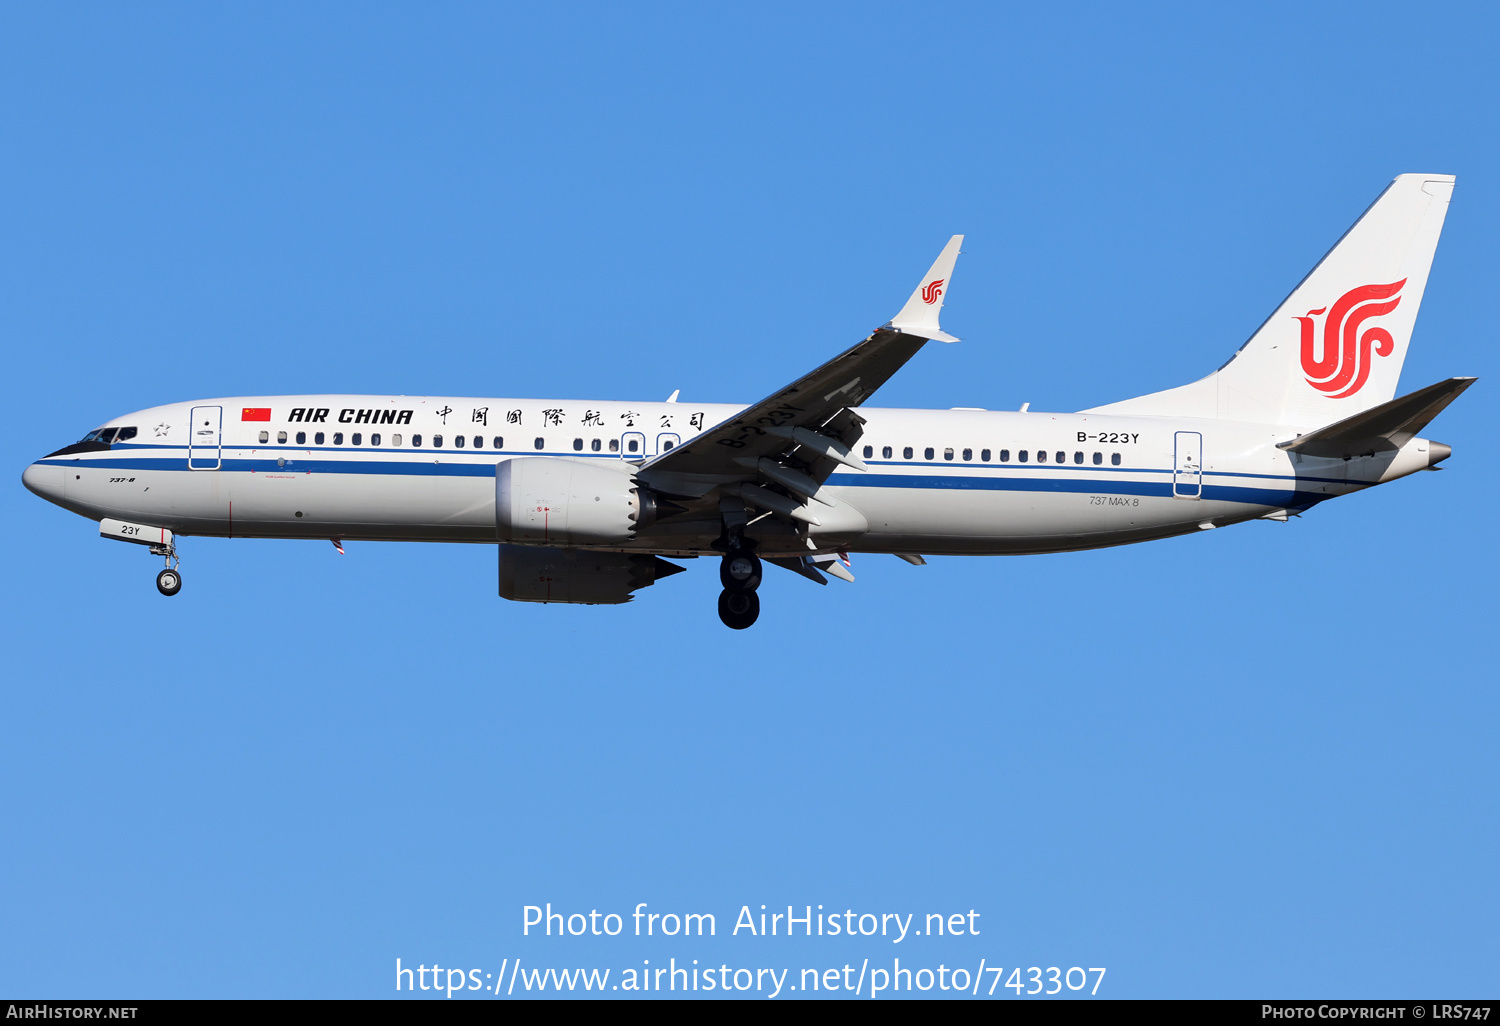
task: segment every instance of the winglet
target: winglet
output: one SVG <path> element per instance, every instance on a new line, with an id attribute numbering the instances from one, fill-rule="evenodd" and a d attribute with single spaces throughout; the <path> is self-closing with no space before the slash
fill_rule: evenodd
<path id="1" fill-rule="evenodd" d="M 956 342 L 960 340 L 945 333 L 939 328 L 939 316 L 944 296 L 950 287 L 954 267 L 964 235 L 955 235 L 949 241 L 903 308 L 886 326 L 909 334 L 944 342 Z"/>

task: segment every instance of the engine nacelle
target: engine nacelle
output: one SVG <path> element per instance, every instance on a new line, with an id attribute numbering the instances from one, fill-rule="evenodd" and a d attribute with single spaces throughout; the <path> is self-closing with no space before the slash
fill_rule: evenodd
<path id="1" fill-rule="evenodd" d="M 513 544 L 565 546 L 596 544 L 615 544 L 629 541 L 637 530 L 655 520 L 655 503 L 649 491 L 636 485 L 630 476 L 635 467 L 625 464 L 604 464 L 551 457 L 520 457 L 498 464 L 496 472 L 496 520 L 499 540 Z"/>
<path id="2" fill-rule="evenodd" d="M 616 604 L 632 601 L 632 592 L 685 569 L 652 555 L 637 555 L 535 546 L 520 546 L 501 544 L 499 548 L 499 594 L 508 600 L 531 602 L 589 604 Z"/>

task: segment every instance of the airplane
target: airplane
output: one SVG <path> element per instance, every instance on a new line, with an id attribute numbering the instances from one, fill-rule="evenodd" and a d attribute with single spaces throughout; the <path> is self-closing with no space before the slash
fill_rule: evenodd
<path id="1" fill-rule="evenodd" d="M 963 236 L 953 236 L 896 316 L 848 350 L 752 405 L 640 402 L 352 395 L 217 397 L 154 407 L 117 417 L 24 469 L 23 485 L 54 504 L 99 522 L 101 537 L 138 544 L 166 561 L 155 583 L 166 597 L 182 589 L 178 541 L 187 536 L 313 539 L 391 541 L 464 542 L 498 545 L 499 595 L 523 602 L 618 604 L 684 568 L 669 558 L 718 558 L 720 571 L 719 617 L 738 631 L 756 622 L 765 563 L 825 585 L 829 575 L 852 583 L 850 553 L 882 553 L 924 566 L 926 556 L 1048 553 L 1143 542 L 1258 520 L 1285 521 L 1324 501 L 1437 467 L 1452 450 L 1418 433 L 1476 379 L 1455 376 L 1397 398 L 1398 380 L 1455 180 L 1446 174 L 1398 176 L 1235 354 L 1215 372 L 1189 384 L 1073 413 L 876 408 L 865 403 L 929 341 L 957 342 L 938 325 Z"/>

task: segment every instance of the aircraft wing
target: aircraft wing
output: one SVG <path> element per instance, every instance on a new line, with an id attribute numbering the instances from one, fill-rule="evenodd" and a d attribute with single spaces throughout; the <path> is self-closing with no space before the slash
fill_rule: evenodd
<path id="1" fill-rule="evenodd" d="M 643 465 L 640 476 L 666 491 L 681 494 L 701 494 L 718 484 L 751 480 L 764 474 L 763 461 L 799 464 L 790 468 L 793 475 L 808 471 L 820 483 L 837 463 L 864 469 L 863 464 L 849 452 L 863 421 L 849 409 L 861 405 L 929 340 L 959 341 L 941 330 L 938 322 L 943 296 L 947 291 L 963 235 L 953 236 L 897 316 L 853 347 L 757 403 Z M 790 486 L 773 470 L 764 476 L 793 492 L 806 491 L 801 480 Z"/>

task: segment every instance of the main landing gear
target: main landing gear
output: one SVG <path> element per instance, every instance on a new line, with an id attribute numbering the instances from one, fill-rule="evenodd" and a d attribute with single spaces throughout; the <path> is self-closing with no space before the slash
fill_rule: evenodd
<path id="1" fill-rule="evenodd" d="M 175 596 L 181 590 L 182 582 L 180 571 L 180 562 L 173 543 L 166 545 L 151 545 L 150 552 L 154 555 L 165 556 L 166 568 L 159 572 L 156 578 L 156 586 L 161 594 L 168 597 Z"/>
<path id="2" fill-rule="evenodd" d="M 718 602 L 718 611 L 722 622 L 731 629 L 742 630 L 755 624 L 761 608 L 756 590 L 762 581 L 761 562 L 749 549 L 731 548 L 722 559 L 720 573 L 723 589 Z"/>

